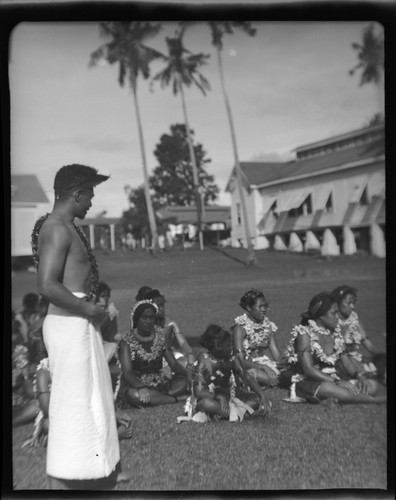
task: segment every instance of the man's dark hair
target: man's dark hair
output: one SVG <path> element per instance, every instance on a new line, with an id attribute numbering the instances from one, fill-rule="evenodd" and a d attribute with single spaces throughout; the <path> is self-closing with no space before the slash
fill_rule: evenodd
<path id="1" fill-rule="evenodd" d="M 54 181 L 54 187 L 55 195 L 58 196 L 67 192 L 72 192 L 79 189 L 84 189 L 95 186 L 107 180 L 109 176 L 99 174 L 96 168 L 78 164 L 72 164 L 61 167 L 56 174 Z"/>

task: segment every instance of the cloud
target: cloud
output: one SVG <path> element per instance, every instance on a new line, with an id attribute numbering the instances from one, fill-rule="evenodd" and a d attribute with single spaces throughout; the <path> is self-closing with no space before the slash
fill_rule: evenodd
<path id="1" fill-rule="evenodd" d="M 131 141 L 121 139 L 117 137 L 113 137 L 107 136 L 103 138 L 93 137 L 83 134 L 79 134 L 73 136 L 53 137 L 48 139 L 47 142 L 51 145 L 69 145 L 76 146 L 84 150 L 108 152 L 118 152 L 121 150 L 130 150 L 131 146 Z"/>

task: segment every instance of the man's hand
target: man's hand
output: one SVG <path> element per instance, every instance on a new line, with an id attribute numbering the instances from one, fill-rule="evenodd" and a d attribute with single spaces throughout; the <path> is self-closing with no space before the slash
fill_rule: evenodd
<path id="1" fill-rule="evenodd" d="M 107 314 L 105 310 L 101 307 L 97 305 L 91 304 L 90 312 L 88 314 L 88 318 L 91 323 L 95 326 L 100 326 L 100 325 L 106 318 Z"/>

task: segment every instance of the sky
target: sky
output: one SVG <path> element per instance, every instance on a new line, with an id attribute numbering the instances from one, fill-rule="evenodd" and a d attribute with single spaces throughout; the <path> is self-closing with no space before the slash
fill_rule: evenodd
<path id="1" fill-rule="evenodd" d="M 98 22 L 58 22 L 30 23 L 25 22 L 16 26 L 11 35 L 9 72 L 11 116 L 11 174 L 36 174 L 50 202 L 42 211 L 50 211 L 53 201 L 53 180 L 58 168 L 73 163 L 91 165 L 112 178 L 96 188 L 89 217 L 106 211 L 108 217 L 120 217 L 128 205 L 124 187 L 129 185 L 135 188 L 143 183 L 143 171 L 133 99 L 128 87 L 121 88 L 118 82 L 118 67 L 112 64 L 88 68 L 90 54 L 105 41 L 99 36 Z M 233 113 L 240 161 L 286 161 L 292 159 L 294 148 L 364 126 L 381 107 L 378 88 L 373 85 L 359 86 L 360 75 L 349 76 L 349 70 L 357 64 L 357 55 L 351 46 L 351 42 L 360 42 L 362 30 L 369 22 L 270 22 L 252 21 L 258 33 L 253 37 L 238 32 L 224 38 L 223 56 L 226 85 Z M 203 21 L 186 31 L 185 44 L 190 51 L 211 54 L 208 64 L 201 71 L 211 84 L 211 89 L 206 96 L 193 86 L 186 90 L 188 118 L 197 142 L 202 144 L 211 162 L 207 168 L 222 191 L 216 204 L 230 205 L 230 196 L 224 191 L 234 163 L 229 125 L 221 90 L 216 56 L 207 27 Z M 170 88 L 162 89 L 158 83 L 150 91 L 149 82 L 141 79 L 138 84 L 138 94 L 149 174 L 158 165 L 153 152 L 162 134 L 169 133 L 171 124 L 184 123 L 180 95 L 174 96 Z M 166 54 L 165 36 L 173 36 L 176 23 L 166 22 L 160 34 L 148 44 Z M 152 76 L 162 69 L 162 62 L 152 65 Z"/>

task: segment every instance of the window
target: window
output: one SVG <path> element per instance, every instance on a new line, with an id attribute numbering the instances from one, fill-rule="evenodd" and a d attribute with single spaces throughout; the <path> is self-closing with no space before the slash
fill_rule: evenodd
<path id="1" fill-rule="evenodd" d="M 309 194 L 300 205 L 296 208 L 289 210 L 288 215 L 290 217 L 295 217 L 300 216 L 307 215 L 312 213 L 312 199 L 311 194 Z"/>
<path id="2" fill-rule="evenodd" d="M 324 211 L 327 212 L 332 212 L 334 211 L 333 200 L 333 195 L 331 191 L 329 195 L 329 196 L 325 205 Z"/>
<path id="3" fill-rule="evenodd" d="M 236 206 L 237 223 L 239 225 L 241 225 L 242 221 L 241 212 L 241 204 L 239 203 L 237 203 Z"/>
<path id="4" fill-rule="evenodd" d="M 368 205 L 369 203 L 369 199 L 367 191 L 367 184 L 364 188 L 359 201 L 358 203 L 361 205 Z"/>

